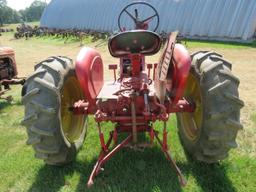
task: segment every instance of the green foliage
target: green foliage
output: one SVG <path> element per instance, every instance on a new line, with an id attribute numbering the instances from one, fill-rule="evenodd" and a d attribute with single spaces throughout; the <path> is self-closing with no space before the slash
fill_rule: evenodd
<path id="1" fill-rule="evenodd" d="M 3 7 L 7 5 L 7 1 L 5 0 L 0 0 L 0 7 Z"/>
<path id="2" fill-rule="evenodd" d="M 18 23 L 22 21 L 28 22 L 37 21 L 39 20 L 42 14 L 44 9 L 47 5 L 46 3 L 41 1 L 37 0 L 34 1 L 29 8 L 27 8 L 24 10 L 17 11 L 7 6 L 6 0 L 0 0 L 0 26 L 2 26 L 5 22 L 5 24 L 14 23 Z"/>
<path id="3" fill-rule="evenodd" d="M 44 9 L 47 5 L 47 4 L 41 1 L 37 0 L 33 2 L 30 7 L 25 9 L 26 10 L 21 10 L 20 12 L 22 20 L 28 22 L 36 21 L 40 20 L 40 18 L 42 14 Z"/>
<path id="4" fill-rule="evenodd" d="M 5 23 L 19 23 L 21 21 L 21 17 L 20 13 L 15 10 L 14 10 L 7 6 L 3 7 L 1 12 L 0 15 L 2 23 L 2 24 Z"/>
<path id="5" fill-rule="evenodd" d="M 7 3 L 6 0 L 0 0 L 0 26 L 2 26 L 4 21 L 4 11 Z"/>

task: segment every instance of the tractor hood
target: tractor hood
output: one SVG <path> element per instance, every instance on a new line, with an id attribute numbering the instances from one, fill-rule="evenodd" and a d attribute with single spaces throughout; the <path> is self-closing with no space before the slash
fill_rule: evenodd
<path id="1" fill-rule="evenodd" d="M 5 56 L 9 56 L 7 55 L 12 56 L 14 55 L 14 50 L 12 48 L 8 47 L 6 47 L 0 46 L 0 57 Z"/>

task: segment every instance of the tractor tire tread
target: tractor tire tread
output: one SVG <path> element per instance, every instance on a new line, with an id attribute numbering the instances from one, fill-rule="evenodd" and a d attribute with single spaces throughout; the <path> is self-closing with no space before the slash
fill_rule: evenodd
<path id="1" fill-rule="evenodd" d="M 26 79 L 26 81 L 30 81 L 34 79 L 36 77 L 42 75 L 40 74 L 45 74 L 47 71 L 44 69 L 40 69 L 38 70 Z"/>
<path id="2" fill-rule="evenodd" d="M 228 87 L 231 83 L 231 81 L 230 80 L 226 80 L 224 81 L 219 83 L 215 85 L 208 90 L 208 93 L 214 95 L 214 94 L 218 94 L 218 90 L 223 91 L 224 88 Z"/>
<path id="3" fill-rule="evenodd" d="M 232 119 L 227 119 L 226 122 L 226 124 L 230 127 L 234 128 L 238 130 L 242 130 L 243 129 L 243 125 L 239 122 Z"/>
<path id="4" fill-rule="evenodd" d="M 60 150 L 59 148 L 51 148 L 53 147 L 46 149 L 48 148 L 36 147 L 36 151 L 41 152 L 39 153 L 44 153 L 49 155 L 54 154 L 58 154 Z"/>
<path id="5" fill-rule="evenodd" d="M 45 88 L 46 88 L 52 91 L 58 95 L 58 88 L 53 85 L 55 84 L 50 83 L 45 80 L 42 79 L 38 77 L 37 77 L 33 80 L 36 82 Z"/>
<path id="6" fill-rule="evenodd" d="M 38 114 L 31 114 L 27 116 L 26 116 L 22 122 L 21 123 L 21 124 L 26 126 L 31 124 L 35 122 L 38 118 Z"/>
<path id="7" fill-rule="evenodd" d="M 214 60 L 221 61 L 222 61 L 225 66 L 229 68 L 229 70 L 232 70 L 232 64 L 221 57 L 216 56 L 212 55 L 211 54 L 210 59 L 214 61 Z"/>
<path id="8" fill-rule="evenodd" d="M 35 88 L 29 91 L 29 92 L 24 94 L 21 101 L 22 101 L 23 104 L 26 104 L 29 99 L 32 99 L 30 98 L 36 95 L 40 92 L 40 89 L 39 88 Z"/>
<path id="9" fill-rule="evenodd" d="M 178 120 L 179 134 L 182 143 L 185 149 L 194 159 L 208 163 L 215 163 L 227 157 L 230 149 L 237 147 L 236 138 L 238 130 L 242 129 L 243 127 L 240 122 L 240 109 L 244 106 L 244 102 L 239 97 L 238 93 L 239 79 L 231 73 L 232 65 L 221 57 L 223 56 L 213 52 L 207 52 L 201 51 L 192 55 L 192 62 L 191 73 L 198 77 L 198 80 L 202 94 L 203 105 L 207 105 L 203 112 L 202 132 L 195 141 L 189 141 L 181 127 L 182 124 L 178 114 L 177 116 Z"/>
<path id="10" fill-rule="evenodd" d="M 57 56 L 59 57 L 51 57 L 35 65 L 35 72 L 29 77 L 24 86 L 25 92 L 22 101 L 25 106 L 25 116 L 22 125 L 26 126 L 27 130 L 28 138 L 27 144 L 32 145 L 34 149 L 36 158 L 44 160 L 46 164 L 53 165 L 64 165 L 74 160 L 78 151 L 82 146 L 85 133 L 78 140 L 71 144 L 70 144 L 65 140 L 60 126 L 61 122 L 60 115 L 60 108 L 61 102 L 60 93 L 63 82 L 66 76 L 71 74 L 74 75 L 75 71 L 72 60 L 65 57 Z"/>
<path id="11" fill-rule="evenodd" d="M 36 152 L 35 154 L 35 158 L 45 160 L 47 160 L 49 156 L 48 154 Z"/>
<path id="12" fill-rule="evenodd" d="M 42 105 L 37 102 L 33 101 L 30 102 L 37 110 L 46 114 L 52 115 L 56 114 L 56 109 Z"/>
<path id="13" fill-rule="evenodd" d="M 30 129 L 30 131 L 36 134 L 49 137 L 54 137 L 55 131 L 49 130 L 40 129 L 35 126 L 31 126 Z"/>
<path id="14" fill-rule="evenodd" d="M 228 93 L 224 93 L 224 95 L 227 99 L 228 100 L 234 104 L 240 107 L 241 109 L 244 105 L 244 102 L 243 101 L 239 99 L 240 98 L 232 94 Z"/>
<path id="15" fill-rule="evenodd" d="M 39 137 L 32 137 L 28 139 L 26 143 L 28 145 L 35 145 L 41 142 L 41 138 Z"/>
<path id="16" fill-rule="evenodd" d="M 233 81 L 238 85 L 240 84 L 240 82 L 239 78 L 238 78 L 232 74 L 228 71 L 226 70 L 221 70 L 220 69 L 219 74 L 227 78 L 232 80 Z"/>

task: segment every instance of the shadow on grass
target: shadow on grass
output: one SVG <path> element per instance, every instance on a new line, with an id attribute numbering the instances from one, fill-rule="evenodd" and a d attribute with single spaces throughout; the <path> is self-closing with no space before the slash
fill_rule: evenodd
<path id="1" fill-rule="evenodd" d="M 96 158 L 89 162 L 79 160 L 65 167 L 55 167 L 44 165 L 37 174 L 36 180 L 29 190 L 29 192 L 38 191 L 58 191 L 66 187 L 74 191 L 89 191 L 93 192 L 108 191 L 124 191 L 135 192 L 160 191 L 164 192 L 175 191 L 182 191 L 180 184 L 174 170 L 172 169 L 159 148 L 156 147 L 151 149 L 146 149 L 143 153 L 125 149 L 121 151 L 112 159 L 106 163 L 104 172 L 102 172 L 95 178 L 93 187 L 88 190 L 86 184 L 90 174 L 96 161 Z M 213 165 L 208 165 L 201 163 L 194 162 L 190 160 L 186 164 L 178 163 L 178 165 L 187 179 L 189 175 L 193 175 L 202 191 L 236 191 L 226 174 L 224 165 L 217 164 Z"/>
<path id="2" fill-rule="evenodd" d="M 94 186 L 88 190 L 94 192 L 105 191 L 128 191 L 130 192 L 159 190 L 165 192 L 170 191 L 180 191 L 181 189 L 175 173 L 170 167 L 164 156 L 163 156 L 159 148 L 155 148 L 151 149 L 146 149 L 143 153 L 128 149 L 124 149 L 121 151 L 108 162 L 104 166 L 105 170 L 96 177 L 94 181 Z M 73 191 L 88 191 L 86 184 L 94 165 L 96 161 L 96 158 L 89 162 L 78 161 L 64 167 L 54 167 L 46 165 L 39 170 L 35 181 L 30 188 L 28 192 L 39 191 L 58 191 L 66 187 L 71 187 Z M 73 179 L 72 186 L 68 182 L 73 175 L 77 180 L 76 174 L 79 178 L 78 184 Z"/>
<path id="3" fill-rule="evenodd" d="M 193 160 L 189 157 L 187 155 L 188 164 L 184 165 L 181 165 L 180 168 L 185 172 L 189 171 L 189 174 L 193 175 L 197 182 L 198 186 L 200 186 L 202 190 L 202 191 L 213 192 L 235 192 L 237 191 L 234 187 L 231 181 L 228 177 L 226 173 L 226 168 L 227 170 L 228 165 L 223 163 L 208 164 L 201 162 L 197 162 Z"/>
<path id="4" fill-rule="evenodd" d="M 0 110 L 1 110 L 12 105 L 12 104 L 6 101 L 1 101 L 0 99 Z"/>
<path id="5" fill-rule="evenodd" d="M 23 105 L 20 100 L 17 101 L 15 100 L 11 102 L 8 102 L 4 100 L 0 100 L 0 110 L 1 110 L 8 107 L 13 106 L 19 106 Z"/>

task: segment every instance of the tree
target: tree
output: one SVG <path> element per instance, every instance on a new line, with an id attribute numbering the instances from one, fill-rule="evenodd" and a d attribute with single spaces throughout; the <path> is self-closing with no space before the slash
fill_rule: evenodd
<path id="1" fill-rule="evenodd" d="M 0 0 L 0 26 L 3 26 L 4 20 L 4 13 L 7 6 L 7 1 L 5 0 Z"/>
<path id="2" fill-rule="evenodd" d="M 7 1 L 5 0 L 0 0 L 0 26 L 3 26 L 4 23 L 17 23 L 21 21 L 21 17 L 19 13 L 15 10 L 14 10 L 11 8 L 7 6 Z"/>
<path id="3" fill-rule="evenodd" d="M 0 7 L 5 6 L 7 6 L 7 1 L 5 0 L 0 0 Z"/>
<path id="4" fill-rule="evenodd" d="M 47 5 L 46 3 L 38 0 L 37 0 L 33 2 L 30 7 L 25 9 L 25 10 L 20 11 L 21 16 L 22 14 L 22 18 L 24 21 L 28 21 L 28 22 L 32 21 L 36 21 L 40 20 L 41 14 L 42 16 L 43 11 Z"/>
<path id="5" fill-rule="evenodd" d="M 18 12 L 7 6 L 7 1 L 5 0 L 0 0 L 0 26 L 1 26 L 5 23 L 18 23 L 22 21 L 28 21 L 26 22 L 35 21 L 39 21 L 44 9 L 47 5 L 47 3 L 37 0 L 34 1 L 29 8 L 24 9 L 26 10 L 21 10 Z"/>

